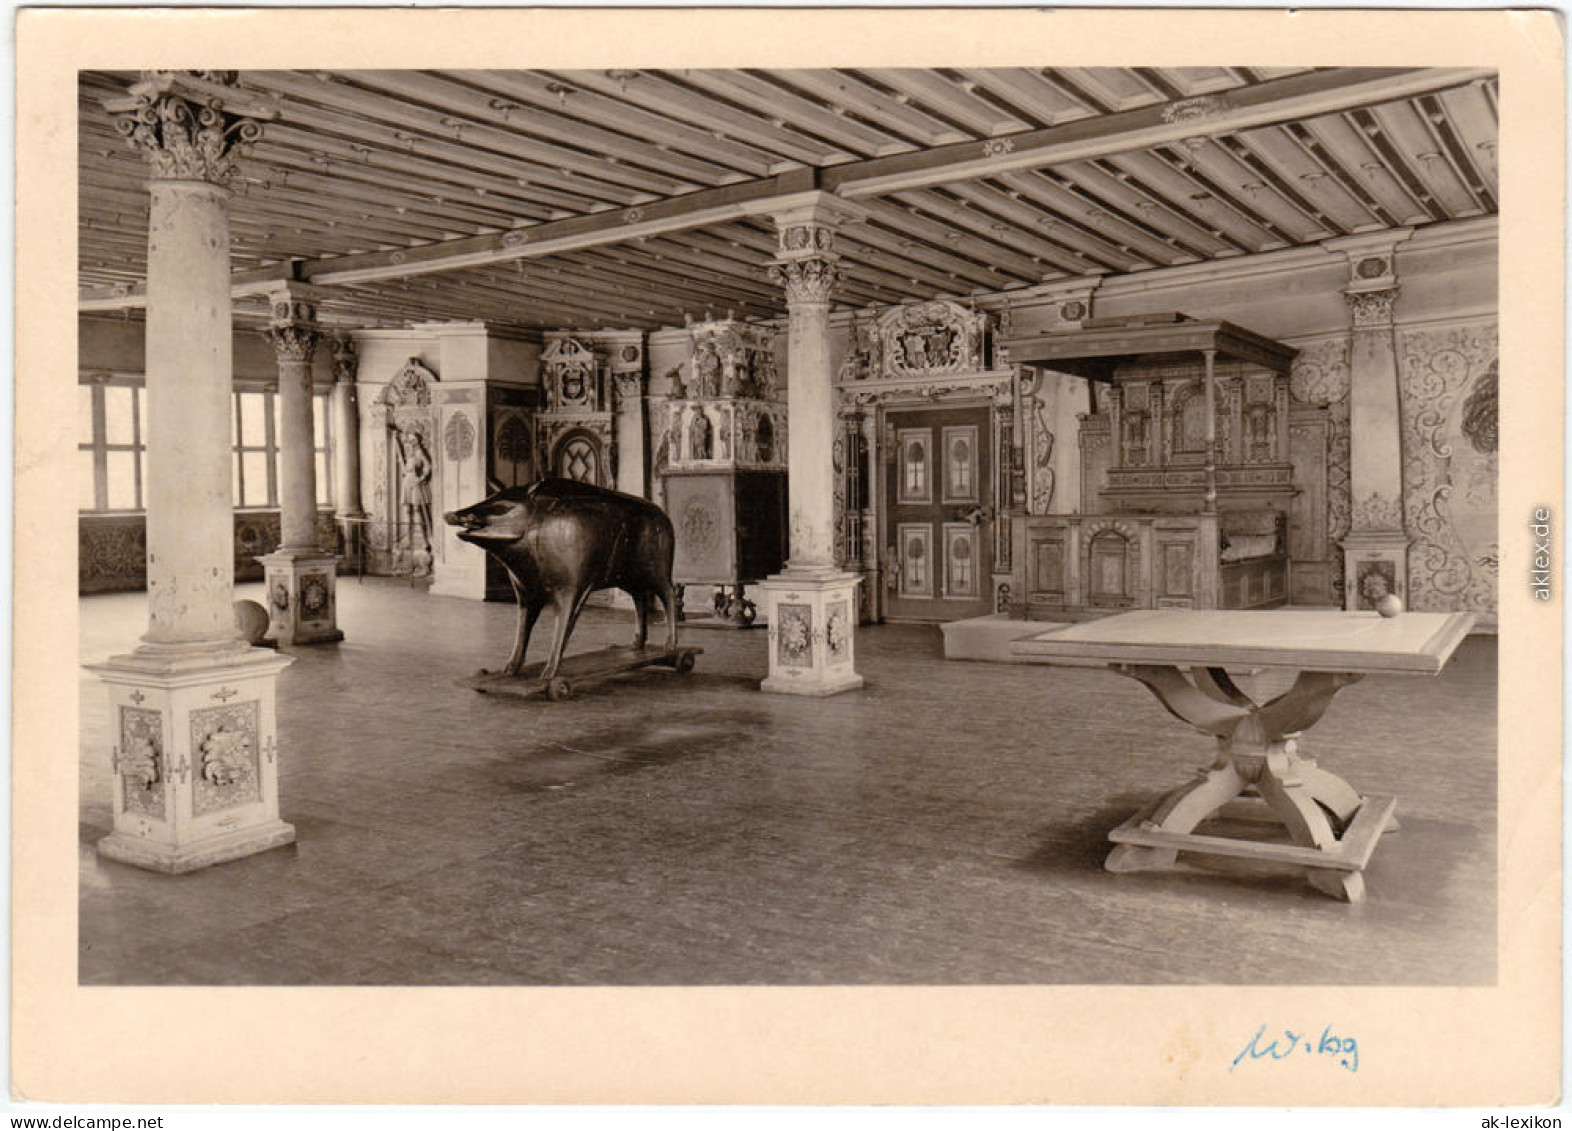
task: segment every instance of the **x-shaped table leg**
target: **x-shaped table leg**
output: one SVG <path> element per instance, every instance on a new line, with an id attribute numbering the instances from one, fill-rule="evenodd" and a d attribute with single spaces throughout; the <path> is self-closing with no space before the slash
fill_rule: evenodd
<path id="1" fill-rule="evenodd" d="M 1307 867 L 1310 883 L 1318 889 L 1352 902 L 1364 898 L 1362 870 L 1392 811 L 1391 798 L 1365 799 L 1343 780 L 1298 753 L 1298 737 L 1321 717 L 1338 691 L 1363 677 L 1355 673 L 1300 672 L 1288 691 L 1262 704 L 1255 704 L 1221 668 L 1194 668 L 1188 673 L 1168 665 L 1120 665 L 1114 669 L 1145 684 L 1170 712 L 1194 728 L 1218 738 L 1218 758 L 1193 781 L 1166 796 L 1155 808 L 1110 834 L 1118 843 L 1105 864 L 1110 871 L 1119 872 L 1171 867 L 1182 850 L 1291 863 Z M 1223 806 L 1253 789 L 1288 830 L 1293 845 L 1193 834 L 1196 827 Z"/>

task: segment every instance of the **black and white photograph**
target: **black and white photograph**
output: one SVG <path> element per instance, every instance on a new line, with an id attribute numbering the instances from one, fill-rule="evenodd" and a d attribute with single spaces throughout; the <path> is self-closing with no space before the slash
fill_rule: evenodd
<path id="1" fill-rule="evenodd" d="M 642 10 L 211 12 L 26 13 L 20 23 L 13 1001 L 16 1087 L 55 1102 L 1545 1104 L 1560 1095 L 1563 32 L 1552 14 L 1259 12 Z M 1518 1035 L 1484 1052 L 1448 1036 L 1503 1023 Z"/>

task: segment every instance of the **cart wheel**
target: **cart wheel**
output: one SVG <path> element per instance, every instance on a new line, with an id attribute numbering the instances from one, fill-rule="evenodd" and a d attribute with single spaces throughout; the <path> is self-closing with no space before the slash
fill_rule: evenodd
<path id="1" fill-rule="evenodd" d="M 552 679 L 548 685 L 547 692 L 549 699 L 555 702 L 560 702 L 571 698 L 572 690 L 570 683 L 564 678 L 558 677 Z"/>
<path id="2" fill-rule="evenodd" d="M 675 666 L 678 673 L 683 674 L 687 674 L 692 672 L 695 666 L 696 660 L 695 654 L 691 652 L 687 652 L 680 655 Z"/>

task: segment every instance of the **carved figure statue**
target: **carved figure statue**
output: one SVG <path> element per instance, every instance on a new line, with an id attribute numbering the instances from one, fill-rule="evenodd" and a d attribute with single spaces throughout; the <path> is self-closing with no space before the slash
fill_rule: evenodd
<path id="1" fill-rule="evenodd" d="M 430 485 L 432 465 L 423 440 L 418 431 L 410 430 L 398 433 L 401 477 L 401 495 L 407 542 L 417 573 L 430 566 L 432 512 L 432 497 Z"/>
<path id="2" fill-rule="evenodd" d="M 520 609 L 515 645 L 502 674 L 519 675 L 534 625 L 547 604 L 555 610 L 555 628 L 551 651 L 539 678 L 550 680 L 556 675 L 569 636 L 589 594 L 598 589 L 620 587 L 632 597 L 636 613 L 634 648 L 644 648 L 649 615 L 657 599 L 665 606 L 668 650 L 676 649 L 678 601 L 671 577 L 675 542 L 672 524 L 662 509 L 641 498 L 571 480 L 545 479 L 525 487 L 505 488 L 491 480 L 494 493 L 479 503 L 445 515 L 445 522 L 462 528 L 457 537 L 481 548 L 506 567 Z"/>
<path id="3" fill-rule="evenodd" d="M 720 394 L 721 360 L 713 344 L 707 342 L 700 346 L 695 358 L 696 381 L 694 393 L 700 397 L 713 397 Z"/>

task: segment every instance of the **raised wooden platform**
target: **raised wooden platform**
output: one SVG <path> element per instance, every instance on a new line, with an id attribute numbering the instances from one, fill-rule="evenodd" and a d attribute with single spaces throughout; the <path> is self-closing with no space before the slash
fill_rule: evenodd
<path id="1" fill-rule="evenodd" d="M 1013 619 L 1005 612 L 940 624 L 944 640 L 944 655 L 947 660 L 967 660 L 1006 663 L 1033 663 L 1034 659 L 1013 653 L 1012 646 L 1015 642 L 1064 626 L 1054 622 Z"/>

